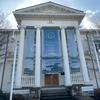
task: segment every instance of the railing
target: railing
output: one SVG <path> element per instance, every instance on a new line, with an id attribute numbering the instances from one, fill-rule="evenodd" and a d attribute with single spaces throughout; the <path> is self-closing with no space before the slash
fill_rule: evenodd
<path id="1" fill-rule="evenodd" d="M 71 78 L 72 84 L 84 84 L 82 73 L 78 72 L 73 73 L 71 74 Z"/>
<path id="2" fill-rule="evenodd" d="M 21 83 L 22 87 L 33 87 L 35 83 L 35 77 L 33 76 L 22 76 Z"/>

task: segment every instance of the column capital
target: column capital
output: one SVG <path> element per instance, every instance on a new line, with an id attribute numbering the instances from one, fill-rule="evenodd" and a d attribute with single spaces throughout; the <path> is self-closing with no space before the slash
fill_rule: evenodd
<path id="1" fill-rule="evenodd" d="M 24 25 L 18 25 L 18 27 L 17 25 L 18 29 L 25 29 L 27 27 Z"/>
<path id="2" fill-rule="evenodd" d="M 60 26 L 60 29 L 65 29 L 67 27 L 65 26 Z"/>
<path id="3" fill-rule="evenodd" d="M 80 26 L 78 25 L 73 27 L 75 27 L 75 28 L 79 30 Z"/>
<path id="4" fill-rule="evenodd" d="M 39 29 L 43 26 L 39 25 L 37 25 L 33 27 L 38 28 L 39 28 Z"/>

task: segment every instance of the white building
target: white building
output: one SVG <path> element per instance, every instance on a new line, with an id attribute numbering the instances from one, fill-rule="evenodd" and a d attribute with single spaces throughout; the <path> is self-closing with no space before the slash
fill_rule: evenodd
<path id="1" fill-rule="evenodd" d="M 10 91 L 12 71 L 13 57 L 13 53 L 14 49 L 18 43 L 18 48 L 15 72 L 14 78 L 14 93 L 17 93 L 28 94 L 29 89 L 33 87 L 33 88 L 54 87 L 64 87 L 83 86 L 81 85 L 88 86 L 92 86 L 96 88 L 100 87 L 99 59 L 99 47 L 100 49 L 99 39 L 95 30 L 80 30 L 79 32 L 79 26 L 81 22 L 85 15 L 86 14 L 82 11 L 78 10 L 68 7 L 52 2 L 48 2 L 41 4 L 21 9 L 19 9 L 13 12 L 18 24 L 18 29 L 20 30 L 0 30 L 0 33 L 9 33 L 9 38 L 7 53 L 6 59 L 2 57 L 0 59 L 0 82 L 1 88 L 4 92 L 8 92 Z M 3 47 L 7 48 L 7 45 L 2 45 L 1 48 L 1 55 L 2 53 L 2 49 Z M 14 41 L 12 40 L 15 39 Z"/>

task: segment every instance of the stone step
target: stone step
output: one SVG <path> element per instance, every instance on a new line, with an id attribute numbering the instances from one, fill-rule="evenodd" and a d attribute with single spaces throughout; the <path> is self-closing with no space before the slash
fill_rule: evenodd
<path id="1" fill-rule="evenodd" d="M 72 100 L 71 96 L 52 96 L 50 97 L 43 97 L 39 100 Z"/>
<path id="2" fill-rule="evenodd" d="M 63 87 L 59 88 L 60 87 L 56 88 L 45 88 L 41 89 L 41 100 L 72 100 L 71 97 L 70 91 L 64 87 L 62 88 Z"/>

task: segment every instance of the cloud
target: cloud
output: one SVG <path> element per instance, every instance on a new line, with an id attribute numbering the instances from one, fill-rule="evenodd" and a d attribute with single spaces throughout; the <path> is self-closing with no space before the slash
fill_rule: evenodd
<path id="1" fill-rule="evenodd" d="M 33 6 L 37 4 L 44 3 L 42 2 L 47 2 L 49 0 L 24 0 L 15 8 L 18 9 L 25 8 L 26 7 Z"/>
<path id="2" fill-rule="evenodd" d="M 93 14 L 90 18 L 91 21 L 97 25 L 99 25 L 100 27 L 100 11 L 96 11 L 95 14 Z"/>
<path id="3" fill-rule="evenodd" d="M 83 28 L 90 29 L 98 28 L 98 24 L 100 27 L 100 11 L 96 10 L 97 11 L 87 10 L 86 11 L 86 15 L 83 20 L 81 24 L 82 29 Z"/>

